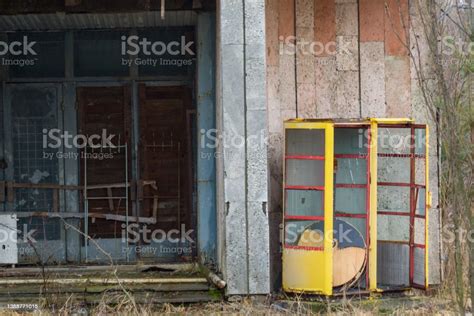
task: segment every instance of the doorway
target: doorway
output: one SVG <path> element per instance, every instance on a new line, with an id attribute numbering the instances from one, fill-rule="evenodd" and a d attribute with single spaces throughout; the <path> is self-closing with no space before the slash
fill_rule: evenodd
<path id="1" fill-rule="evenodd" d="M 95 240 L 93 244 L 83 237 L 83 252 L 87 262 L 106 260 L 96 243 L 116 260 L 128 261 L 191 261 L 196 254 L 195 229 L 196 212 L 193 200 L 195 185 L 195 162 L 193 158 L 194 124 L 187 116 L 194 111 L 191 88 L 183 85 L 163 86 L 143 83 L 132 88 L 128 85 L 110 86 L 86 86 L 77 88 L 78 120 L 78 135 L 83 135 L 89 140 L 91 136 L 102 139 L 109 137 L 113 144 L 89 144 L 80 150 L 80 182 L 84 189 L 81 199 L 81 208 L 88 217 L 81 230 Z M 135 101 L 132 92 L 135 87 L 138 91 Z M 132 110 L 134 101 L 138 106 Z"/>

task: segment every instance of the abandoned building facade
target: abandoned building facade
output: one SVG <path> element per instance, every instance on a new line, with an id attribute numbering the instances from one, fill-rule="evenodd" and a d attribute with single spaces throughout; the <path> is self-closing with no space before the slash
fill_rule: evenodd
<path id="1" fill-rule="evenodd" d="M 199 262 L 216 272 L 227 284 L 227 295 L 266 294 L 281 289 L 284 156 L 285 147 L 284 122 L 291 119 L 314 119 L 362 121 L 372 118 L 405 118 L 430 127 L 429 175 L 432 200 L 429 212 L 429 284 L 440 283 L 440 224 L 438 204 L 438 160 L 436 128 L 424 108 L 409 52 L 410 41 L 417 33 L 417 15 L 407 0 L 194 0 L 164 1 L 158 0 L 101 2 L 89 0 L 39 1 L 0 1 L 0 52 L 1 56 L 0 121 L 0 224 L 17 226 L 19 238 L 3 241 L 0 258 L 1 265 L 58 264 L 107 264 L 109 256 L 119 264 L 166 262 Z M 379 227 L 379 240 L 382 231 L 398 231 L 402 221 L 380 221 L 388 226 Z M 394 165 L 391 170 L 388 177 L 400 172 Z"/>

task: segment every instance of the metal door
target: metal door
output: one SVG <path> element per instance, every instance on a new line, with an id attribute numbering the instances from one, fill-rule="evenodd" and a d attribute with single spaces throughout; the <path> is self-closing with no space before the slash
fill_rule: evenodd
<path id="1" fill-rule="evenodd" d="M 332 295 L 332 276 L 333 264 L 332 260 L 333 248 L 333 213 L 334 127 L 333 123 L 319 122 L 304 122 L 292 121 L 285 123 L 285 137 L 284 210 L 283 272 L 283 287 L 285 291 L 296 292 L 309 292 Z"/>
<path id="2" fill-rule="evenodd" d="M 377 286 L 381 289 L 387 289 L 413 287 L 424 288 L 428 285 L 428 246 L 427 229 L 429 201 L 428 180 L 428 160 L 427 129 L 425 125 L 417 125 L 409 121 L 395 121 L 378 121 L 377 168 Z"/>
<path id="3" fill-rule="evenodd" d="M 51 189 L 52 186 L 60 185 L 64 180 L 60 172 L 62 161 L 59 157 L 62 150 L 61 142 L 50 144 L 47 136 L 50 131 L 62 131 L 62 110 L 60 105 L 62 101 L 62 89 L 60 85 L 54 84 L 16 84 L 6 86 L 4 101 L 4 135 L 5 179 L 7 183 L 7 201 L 5 205 L 5 212 L 17 215 L 18 243 L 19 263 L 37 263 L 52 264 L 65 261 L 64 229 L 59 218 L 52 218 L 51 213 L 60 213 L 62 206 L 59 190 Z"/>

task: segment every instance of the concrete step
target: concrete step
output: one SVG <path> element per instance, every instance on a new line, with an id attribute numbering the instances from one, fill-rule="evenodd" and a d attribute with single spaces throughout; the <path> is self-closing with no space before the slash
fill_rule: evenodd
<path id="1" fill-rule="evenodd" d="M 142 269 L 127 268 L 114 270 L 110 272 L 102 268 L 95 270 L 88 268 L 84 269 L 77 268 L 66 270 L 59 269 L 46 271 L 28 270 L 4 271 L 3 277 L 0 274 L 0 304 L 24 303 L 28 304 L 47 301 L 56 301 L 55 306 L 72 298 L 86 304 L 96 304 L 106 299 L 117 300 L 117 303 L 127 295 L 131 295 L 138 303 L 144 304 L 208 302 L 221 299 L 221 292 L 212 287 L 199 270 L 179 269 L 150 268 Z"/>

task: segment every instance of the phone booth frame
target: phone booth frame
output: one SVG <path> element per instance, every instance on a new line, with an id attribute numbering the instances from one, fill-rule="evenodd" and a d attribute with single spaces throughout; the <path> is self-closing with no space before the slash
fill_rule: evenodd
<path id="1" fill-rule="evenodd" d="M 372 118 L 365 120 L 337 120 L 297 119 L 289 120 L 284 123 L 284 147 L 283 180 L 283 288 L 285 292 L 332 295 L 340 290 L 333 288 L 333 226 L 336 218 L 353 219 L 365 223 L 363 232 L 367 251 L 364 275 L 364 288 L 357 291 L 377 292 L 414 287 L 426 289 L 429 283 L 428 272 L 428 216 L 431 205 L 431 194 L 429 190 L 429 130 L 427 125 L 416 124 L 410 119 L 386 119 Z M 385 286 L 378 282 L 378 270 L 380 275 L 386 274 L 384 263 L 387 259 L 378 256 L 379 238 L 378 217 L 395 216 L 409 219 L 407 240 L 380 240 L 381 251 L 388 251 L 381 246 L 385 242 L 395 245 L 402 245 L 404 254 L 408 248 L 408 261 L 401 264 L 408 274 L 409 282 L 399 286 Z M 323 245 L 316 247 L 299 246 L 289 241 L 289 228 L 294 223 L 303 224 L 317 222 L 324 228 Z M 409 212 L 392 212 L 381 210 L 378 192 L 382 186 L 409 188 Z M 410 152 L 401 154 L 381 152 L 384 147 L 379 148 L 379 130 L 390 128 L 410 131 Z M 409 159 L 409 182 L 384 183 L 378 180 L 379 159 Z M 365 190 L 365 211 L 348 214 L 335 209 L 337 205 L 337 190 Z M 358 183 L 338 183 L 335 174 L 338 161 L 348 162 L 349 160 L 363 162 L 364 169 L 357 171 L 367 179 Z M 305 198 L 320 192 L 319 202 L 323 205 L 322 210 L 300 214 L 288 206 L 286 202 L 294 198 L 295 192 L 299 192 L 296 196 Z M 365 140 L 359 151 L 349 153 L 341 152 L 337 137 L 338 132 L 343 130 L 354 135 L 356 131 L 363 131 Z M 415 183 L 415 163 L 418 167 L 418 160 L 424 161 L 424 184 Z M 415 133 L 419 130 L 424 130 L 426 137 L 421 147 L 424 152 L 415 152 Z M 419 232 L 415 230 L 416 222 L 423 222 L 424 238 L 420 241 Z M 307 173 L 319 175 L 318 181 L 308 178 Z M 294 151 L 295 143 L 299 146 L 301 152 Z M 420 199 L 420 193 L 424 189 L 424 199 Z M 423 206 L 418 208 L 418 199 Z M 297 180 L 298 176 L 302 179 L 300 184 Z"/>

